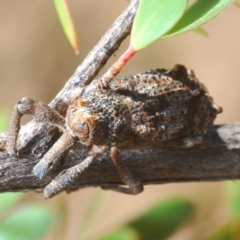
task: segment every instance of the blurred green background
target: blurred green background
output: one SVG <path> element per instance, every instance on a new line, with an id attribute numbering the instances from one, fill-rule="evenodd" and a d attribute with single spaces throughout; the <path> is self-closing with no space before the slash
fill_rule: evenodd
<path id="1" fill-rule="evenodd" d="M 52 1 L 10 1 L 0 1 L 0 97 L 1 131 L 5 128 L 12 108 L 22 97 L 27 96 L 48 103 L 55 96 L 83 59 L 127 5 L 129 1 L 114 1 L 110 0 L 100 1 L 91 0 L 87 1 L 68 0 L 69 4 L 77 30 L 80 41 L 80 54 L 75 56 L 64 35 L 57 18 Z M 132 234 L 133 238 L 137 235 L 133 219 L 160 202 L 160 207 L 170 199 L 184 199 L 174 205 L 179 211 L 184 203 L 186 222 L 175 229 L 173 236 L 166 238 L 171 240 L 232 239 L 239 239 L 240 186 L 239 182 L 232 182 L 171 184 L 145 187 L 145 191 L 137 196 L 129 196 L 112 192 L 104 192 L 98 189 L 83 189 L 69 194 L 63 193 L 51 200 L 44 200 L 42 194 L 28 192 L 23 194 L 20 204 L 9 213 L 4 215 L 0 220 L 5 220 L 18 209 L 30 204 L 40 204 L 50 209 L 55 220 L 52 228 L 40 239 L 75 239 L 79 231 L 83 239 L 95 239 L 110 230 L 117 230 L 120 225 L 127 234 Z M 229 123 L 239 121 L 240 115 L 239 103 L 240 81 L 240 33 L 239 29 L 240 17 L 240 9 L 233 5 L 214 19 L 203 26 L 210 36 L 204 37 L 192 32 L 159 41 L 135 55 L 122 72 L 121 76 L 156 68 L 170 68 L 176 63 L 181 63 L 194 70 L 198 78 L 207 86 L 217 105 L 223 107 L 224 112 L 218 116 L 216 123 Z M 128 46 L 128 38 L 108 63 L 102 73 L 115 61 Z M 129 239 L 125 235 L 122 239 Z M 0 207 L 3 202 L 0 198 Z M 25 118 L 25 122 L 31 118 Z M 172 216 L 169 212 L 166 216 Z"/>

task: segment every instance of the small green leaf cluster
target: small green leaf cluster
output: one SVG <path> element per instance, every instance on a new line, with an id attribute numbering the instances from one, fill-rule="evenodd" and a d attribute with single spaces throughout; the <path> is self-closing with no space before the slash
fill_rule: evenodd
<path id="1" fill-rule="evenodd" d="M 40 239 L 50 228 L 53 225 L 54 221 L 52 213 L 46 208 L 39 205 L 33 204 L 26 204 L 22 205 L 20 204 L 13 206 L 22 199 L 24 193 L 5 193 L 0 195 L 0 239 L 3 240 L 15 239 L 26 240 L 33 240 Z"/>
<path id="2" fill-rule="evenodd" d="M 233 0 L 195 0 L 192 4 L 188 6 L 188 0 L 141 0 L 133 25 L 132 33 L 131 38 L 131 47 L 137 51 L 144 48 L 160 38 L 170 37 L 192 30 L 199 28 L 203 24 L 207 22 L 213 18 L 225 9 Z"/>
<path id="3" fill-rule="evenodd" d="M 150 240 L 165 240 L 175 236 L 174 239 L 178 239 L 177 236 L 181 236 L 181 230 L 185 231 L 185 233 L 189 233 L 193 236 L 198 235 L 198 239 L 207 240 L 234 240 L 240 239 L 240 181 L 230 181 L 223 184 L 226 188 L 224 194 L 216 208 L 211 210 L 207 215 L 200 220 L 195 218 L 198 210 L 196 205 L 189 200 L 178 198 L 174 198 L 159 202 L 138 216 L 115 229 L 109 231 L 100 236 L 92 238 L 86 238 L 93 240 Z M 199 225 L 205 226 L 205 231 L 199 234 Z M 195 237 L 191 238 L 189 234 L 188 239 L 196 239 Z M 225 202 L 221 202 L 224 198 Z"/>
<path id="4" fill-rule="evenodd" d="M 113 231 L 105 235 L 98 238 L 94 238 L 94 240 L 123 240 L 161 240 L 166 239 L 170 236 L 184 223 L 188 221 L 193 217 L 194 213 L 194 207 L 189 201 L 181 199 L 172 199 L 164 202 L 160 202 L 158 203 L 147 211 L 136 218 Z"/>
<path id="5" fill-rule="evenodd" d="M 192 4 L 188 5 L 188 0 L 141 0 L 134 22 L 131 37 L 131 47 L 136 51 L 141 50 L 160 38 L 171 37 L 188 31 L 193 30 L 201 34 L 208 35 L 200 26 L 212 19 L 225 9 L 234 0 L 195 0 Z M 76 31 L 66 0 L 53 0 L 58 17 L 62 27 L 68 40 L 77 55 L 79 49 Z M 240 5 L 240 0 L 235 0 L 235 3 Z"/>
<path id="6" fill-rule="evenodd" d="M 8 112 L 1 109 L 0 112 L 0 133 L 6 131 L 7 129 L 9 118 L 9 113 L 6 113 Z"/>

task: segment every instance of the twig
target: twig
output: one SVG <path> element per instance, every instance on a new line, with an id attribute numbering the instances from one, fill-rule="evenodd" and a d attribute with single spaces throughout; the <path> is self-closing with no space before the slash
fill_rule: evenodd
<path id="1" fill-rule="evenodd" d="M 154 184 L 178 182 L 203 181 L 215 181 L 232 179 L 236 179 L 240 177 L 240 123 L 226 125 L 212 126 L 210 133 L 210 141 L 209 146 L 205 149 L 191 148 L 193 149 L 162 148 L 148 149 L 129 151 L 123 152 L 122 156 L 126 165 L 141 180 L 143 184 Z M 79 144 L 67 154 L 65 166 L 60 166 L 49 174 L 45 179 L 40 181 L 32 174 L 32 169 L 39 160 L 34 156 L 24 156 L 20 159 L 10 157 L 4 152 L 0 152 L 0 165 L 1 169 L 0 188 L 0 192 L 12 191 L 37 190 L 44 188 L 59 172 L 76 164 L 83 159 L 86 154 L 85 149 Z M 97 186 L 103 186 L 121 184 L 121 182 L 114 166 L 108 155 L 103 159 L 94 163 L 73 183 L 66 189 L 69 191 L 82 187 Z"/>

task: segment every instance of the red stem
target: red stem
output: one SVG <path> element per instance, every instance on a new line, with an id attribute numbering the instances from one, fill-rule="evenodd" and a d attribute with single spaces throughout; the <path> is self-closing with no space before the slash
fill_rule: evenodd
<path id="1" fill-rule="evenodd" d="M 102 88 L 108 88 L 109 85 L 112 79 L 116 77 L 116 76 L 122 69 L 131 58 L 136 52 L 136 50 L 131 47 L 133 46 L 129 46 L 129 47 L 120 57 L 108 70 L 98 81 L 98 85 Z"/>

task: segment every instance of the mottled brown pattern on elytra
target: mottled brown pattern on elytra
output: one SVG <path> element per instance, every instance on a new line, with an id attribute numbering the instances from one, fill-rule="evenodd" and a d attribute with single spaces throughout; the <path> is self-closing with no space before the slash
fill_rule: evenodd
<path id="1" fill-rule="evenodd" d="M 204 148 L 207 142 L 207 133 L 216 116 L 222 109 L 214 104 L 204 85 L 198 81 L 193 72 L 180 65 L 176 65 L 172 70 L 158 69 L 119 79 L 113 79 L 103 90 L 97 79 L 83 89 L 77 101 L 68 108 L 66 120 L 48 106 L 28 98 L 23 98 L 14 109 L 11 119 L 8 134 L 7 144 L 3 144 L 11 155 L 15 153 L 20 117 L 24 114 L 32 114 L 37 121 L 56 125 L 65 132 L 61 137 L 34 168 L 34 173 L 39 179 L 43 178 L 59 159 L 63 157 L 72 146 L 78 141 L 88 146 L 89 150 L 87 157 L 77 165 L 59 174 L 59 176 L 46 187 L 44 194 L 46 198 L 50 197 L 61 191 L 80 174 L 96 159 L 106 151 L 111 151 L 111 156 L 114 163 L 124 184 L 128 184 L 128 188 L 117 186 L 110 189 L 130 194 L 136 194 L 144 190 L 140 181 L 135 177 L 131 173 L 121 161 L 119 151 L 123 150 L 159 146 L 168 146 L 188 148 L 197 145 Z"/>
<path id="2" fill-rule="evenodd" d="M 143 147 L 167 145 L 183 147 L 190 147 L 197 144 L 204 145 L 207 139 L 207 134 L 208 128 L 212 125 L 217 113 L 222 110 L 215 106 L 212 99 L 208 94 L 207 90 L 203 84 L 199 82 L 191 71 L 187 71 L 185 67 L 177 64 L 171 71 L 161 69 L 153 70 L 132 76 L 119 79 L 115 79 L 110 83 L 110 88 L 105 90 L 99 89 L 83 94 L 82 99 L 90 103 L 84 107 L 84 111 L 93 116 L 98 126 L 98 134 L 94 135 L 94 142 L 97 144 L 106 144 L 109 146 L 116 146 L 120 149 L 130 149 Z M 82 111 L 81 107 L 78 111 Z"/>

